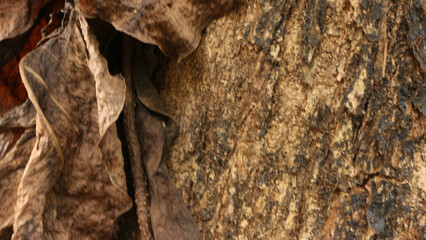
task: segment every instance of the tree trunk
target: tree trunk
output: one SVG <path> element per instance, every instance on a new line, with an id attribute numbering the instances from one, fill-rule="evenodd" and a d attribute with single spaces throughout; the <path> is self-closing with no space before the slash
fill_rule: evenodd
<path id="1" fill-rule="evenodd" d="M 201 230 L 204 239 L 424 239 L 426 210 L 425 145 L 425 58 L 425 3 L 421 1 L 361 0 L 307 0 L 303 1 L 288 0 L 252 1 L 238 0 L 232 11 L 208 26 L 196 51 L 176 65 L 165 62 L 156 77 L 156 82 L 171 114 L 177 119 L 179 131 L 169 153 L 168 164 L 172 178 Z"/>
<path id="2" fill-rule="evenodd" d="M 50 1 L 11 0 L 0 3 L 0 60 L 0 239 L 157 239 L 252 239 L 426 239 L 426 146 L 425 142 L 426 84 L 426 2 L 422 0 L 235 0 L 232 10 L 230 0 L 129 1 L 103 0 Z M 170 59 L 160 56 L 160 51 L 145 43 L 156 44 Z M 177 136 L 170 145 L 177 125 Z"/>

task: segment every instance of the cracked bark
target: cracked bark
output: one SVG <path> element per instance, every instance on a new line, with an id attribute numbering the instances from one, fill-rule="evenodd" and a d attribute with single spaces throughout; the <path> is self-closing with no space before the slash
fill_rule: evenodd
<path id="1" fill-rule="evenodd" d="M 154 71 L 157 60 L 151 46 L 123 44 L 126 63 L 122 66 L 127 83 L 128 100 L 124 111 L 128 144 L 142 147 L 129 147 L 140 231 L 149 236 L 151 223 L 155 239 L 364 239 L 423 239 L 425 232 L 426 172 L 424 160 L 425 146 L 425 21 L 425 3 L 417 0 L 390 1 L 386 0 L 354 1 L 303 0 L 249 1 L 239 0 L 230 14 L 210 25 L 201 39 L 200 48 L 177 65 L 160 57 L 158 68 Z M 113 23 L 117 29 L 128 33 L 139 39 L 154 43 L 175 59 L 180 59 L 194 49 L 200 37 L 199 32 L 210 17 L 203 13 L 219 14 L 223 10 L 206 2 L 191 8 L 192 13 L 179 12 L 196 31 L 191 33 L 163 28 L 163 21 L 133 21 L 134 12 L 140 8 L 136 1 L 124 11 L 103 11 L 111 5 L 104 1 L 76 1 L 89 16 L 97 15 Z M 49 194 L 45 222 L 37 221 L 38 226 L 46 226 L 48 235 L 57 233 L 54 215 L 67 227 L 60 232 L 67 235 L 74 226 L 84 236 L 110 236 L 112 223 L 115 218 L 107 217 L 97 222 L 98 232 L 85 227 L 86 216 L 68 226 L 69 213 L 80 207 L 58 208 L 59 216 L 52 212 L 55 203 Z M 173 8 L 165 1 L 152 2 L 159 8 L 145 7 L 146 14 L 157 20 L 163 17 L 175 27 L 182 23 L 174 21 L 175 13 L 196 1 L 173 2 Z M 13 233 L 10 217 L 13 213 L 13 201 L 9 201 L 0 216 L 6 224 L 0 231 L 0 239 L 9 239 Z M 60 91 L 59 100 L 83 86 L 68 90 L 71 81 L 59 88 L 54 87 L 64 77 L 56 77 L 48 81 L 50 88 Z M 62 187 L 75 187 L 74 181 L 62 180 L 55 187 L 59 202 L 68 197 Z M 78 95 L 79 102 L 69 110 L 88 109 L 87 93 Z M 23 129 L 0 128 L 4 140 Z M 80 167 L 75 173 L 96 169 L 93 174 L 98 174 L 101 168 Z M 98 186 L 99 177 L 94 175 L 88 186 Z M 107 200 L 102 211 L 98 211 L 99 216 L 111 209 Z M 17 166 L 16 179 L 17 184 L 24 169 Z M 120 233 L 136 230 L 121 224 Z M 103 181 L 107 186 L 114 179 L 104 174 Z M 1 188 L 4 197 L 17 190 Z M 192 25 L 199 16 L 207 17 L 199 24 Z M 84 201 L 87 197 L 84 185 L 80 188 Z M 57 49 L 64 49 L 77 42 L 71 41 Z M 4 158 L 15 164 L 17 159 L 9 155 Z M 94 215 L 84 209 L 79 216 Z M 33 136 L 35 131 L 27 128 L 25 134 Z M 176 142 L 170 144 L 177 126 Z M 68 73 L 81 73 L 84 66 Z M 91 75 L 86 68 L 85 84 Z M 223 0 L 220 6 L 229 6 L 230 2 Z M 76 45 L 71 53 L 81 53 Z M 172 14 L 158 16 L 164 10 Z M 155 25 L 155 31 L 143 31 Z M 146 190 L 151 195 L 150 202 L 146 197 Z M 75 115 L 86 121 L 77 110 Z M 93 164 L 93 159 L 81 162 Z M 95 200 L 105 200 L 94 194 Z M 80 61 L 76 61 L 66 65 L 73 66 Z M 198 235 L 197 224 L 203 235 Z"/>
<path id="2" fill-rule="evenodd" d="M 179 63 L 178 69 L 164 61 L 156 75 L 156 82 L 171 114 L 177 119 L 179 131 L 170 151 L 169 167 L 172 177 L 201 229 L 204 239 L 423 239 L 425 230 L 424 225 L 426 194 L 424 155 L 425 137 L 425 112 L 424 31 L 425 8 L 421 1 L 269 1 L 253 2 L 241 0 L 236 3 L 232 12 L 208 27 L 198 49 L 190 56 Z"/>

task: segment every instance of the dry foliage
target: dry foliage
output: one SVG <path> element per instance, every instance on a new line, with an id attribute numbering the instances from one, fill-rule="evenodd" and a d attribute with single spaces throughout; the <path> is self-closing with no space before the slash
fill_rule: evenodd
<path id="1" fill-rule="evenodd" d="M 155 49 L 136 40 L 156 45 L 172 59 L 179 60 L 195 49 L 200 39 L 200 32 L 209 22 L 231 6 L 229 0 L 206 1 L 182 0 L 170 2 L 161 0 L 134 1 L 102 1 L 92 0 L 66 1 L 63 7 L 61 1 L 6 0 L 0 3 L 1 12 L 7 13 L 0 15 L 0 66 L 2 70 L 0 82 L 0 209 L 0 239 L 104 239 L 119 237 L 117 223 L 119 217 L 132 208 L 133 200 L 126 183 L 125 156 L 129 155 L 133 179 L 130 185 L 134 187 L 140 233 L 133 233 L 143 239 L 201 239 L 200 235 L 190 214 L 170 179 L 164 160 L 169 145 L 174 136 L 175 124 L 150 79 L 156 62 Z M 124 137 L 120 140 L 115 123 L 123 112 Z M 112 24 L 114 28 L 100 20 L 86 20 L 96 16 Z M 117 31 L 125 32 L 138 40 L 133 39 Z"/>

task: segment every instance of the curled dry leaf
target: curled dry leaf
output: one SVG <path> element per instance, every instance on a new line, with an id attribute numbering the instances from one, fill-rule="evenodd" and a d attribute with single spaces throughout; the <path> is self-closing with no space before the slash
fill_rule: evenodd
<path id="1" fill-rule="evenodd" d="M 13 1 L 0 1 L 0 41 L 4 39 L 11 38 L 22 34 L 32 27 L 37 15 L 40 10 L 49 0 L 17 0 Z"/>
<path id="2" fill-rule="evenodd" d="M 0 42 L 0 93 L 1 91 L 0 100 L 0 116 L 1 116 L 16 106 L 24 102 L 27 98 L 27 94 L 21 80 L 19 73 L 19 61 L 23 56 L 35 48 L 37 43 L 41 38 L 41 29 L 46 22 L 44 21 L 39 21 L 41 22 L 24 34 L 12 39 L 7 39 Z"/>
<path id="3" fill-rule="evenodd" d="M 15 33 L 13 38 L 11 38 L 0 40 L 0 116 L 4 114 L 16 106 L 23 103 L 27 98 L 27 94 L 20 77 L 19 72 L 19 62 L 21 58 L 34 49 L 42 37 L 42 32 L 48 24 L 50 19 L 50 13 L 59 12 L 63 5 L 62 0 L 55 0 L 48 3 L 40 12 L 41 13 L 34 22 L 33 26 L 30 25 L 28 30 L 24 33 L 15 37 Z M 23 1 L 2 1 L 0 4 L 0 12 L 5 15 L 0 16 L 0 24 L 7 24 L 8 27 L 17 25 L 10 19 L 5 18 L 19 16 L 21 20 L 27 19 L 25 13 L 28 10 L 24 7 L 30 7 L 31 4 L 40 3 L 44 1 L 30 1 L 28 4 L 21 8 L 13 8 L 6 10 L 9 5 L 16 4 Z M 0 26 L 0 31 L 7 30 L 1 26 Z"/>
<path id="4" fill-rule="evenodd" d="M 162 240 L 171 239 L 192 239 L 197 240 L 202 239 L 195 223 L 171 180 L 164 160 L 165 152 L 168 148 L 168 140 L 167 131 L 164 125 L 165 117 L 151 112 L 139 101 L 136 108 L 136 122 L 139 127 L 138 132 L 139 141 L 142 143 L 143 162 L 147 171 L 150 186 L 149 190 L 151 199 L 150 204 L 151 223 L 154 234 L 154 238 Z"/>
<path id="5" fill-rule="evenodd" d="M 186 206 L 170 178 L 166 164 L 167 153 L 170 144 L 175 134 L 176 126 L 175 122 L 171 116 L 167 111 L 164 101 L 151 81 L 153 72 L 158 61 L 153 51 L 153 46 L 149 45 L 138 44 L 135 48 L 135 52 L 133 60 L 132 77 L 138 100 L 136 104 L 135 118 L 139 143 L 141 143 L 142 157 L 143 162 L 149 182 L 150 208 L 150 217 L 154 238 L 159 240 L 174 239 L 191 239 L 195 240 L 202 239 L 195 223 Z"/>
<path id="6" fill-rule="evenodd" d="M 201 37 L 201 31 L 208 23 L 228 10 L 232 4 L 231 0 L 144 0 L 119 1 L 113 0 L 77 0 L 76 2 L 79 10 L 89 16 L 93 17 L 97 16 L 113 24 L 116 29 L 125 33 L 143 42 L 156 45 L 167 55 L 178 61 L 190 53 L 197 47 Z"/>
<path id="7" fill-rule="evenodd" d="M 119 76 L 111 76 L 108 71 L 108 64 L 106 59 L 99 53 L 99 45 L 94 35 L 90 31 L 88 24 L 84 17 L 79 17 L 80 24 L 83 36 L 87 46 L 88 55 L 87 64 L 93 75 L 96 85 L 97 107 L 98 111 L 99 127 L 100 135 L 103 136 L 107 130 L 117 119 L 123 108 L 125 97 L 125 81 Z"/>
<path id="8" fill-rule="evenodd" d="M 123 108 L 126 86 L 123 78 L 109 74 L 107 60 L 100 54 L 97 40 L 83 16 L 97 16 L 113 24 L 116 29 L 130 35 L 143 42 L 155 44 L 164 52 L 175 60 L 179 60 L 194 50 L 200 39 L 201 30 L 213 19 L 231 7 L 231 0 L 204 1 L 182 0 L 172 2 L 160 0 L 113 1 L 79 0 L 75 2 L 80 11 L 70 10 L 65 26 L 43 40 L 39 47 L 22 58 L 41 38 L 41 27 L 47 25 L 45 21 L 18 38 L 0 41 L 0 51 L 9 53 L 0 57 L 0 67 L 15 70 L 2 72 L 21 83 L 15 67 L 20 60 L 19 70 L 30 100 L 17 107 L 12 108 L 26 99 L 26 93 L 16 101 L 6 101 L 7 105 L 0 102 L 0 106 L 8 106 L 0 111 L 0 200 L 4 203 L 0 208 L 0 238 L 7 237 L 13 228 L 13 239 L 98 239 L 111 238 L 118 217 L 131 208 L 132 202 L 127 192 L 123 157 L 115 123 Z M 131 79 L 138 95 L 135 108 L 138 140 L 141 145 L 143 163 L 148 177 L 150 201 L 149 208 L 152 231 L 156 239 L 202 239 L 196 225 L 171 180 L 164 160 L 175 131 L 175 123 L 151 81 L 152 73 L 155 66 L 151 47 L 144 49 L 139 44 L 131 61 L 133 66 Z M 41 7 L 50 0 L 34 1 L 19 0 L 0 2 L 0 9 L 8 14 L 0 15 L 0 23 L 8 24 L 8 28 L 1 25 L 0 40 L 17 36 L 31 28 Z M 7 49 L 19 40 L 22 46 L 30 45 L 16 57 L 18 51 Z M 37 36 L 28 42 L 24 42 L 33 35 Z"/>
<path id="9" fill-rule="evenodd" d="M 25 149 L 33 143 L 31 154 L 21 155 L 25 159 L 29 159 L 23 172 L 15 173 L 22 175 L 18 186 L 15 209 L 13 226 L 14 232 L 13 239 L 79 239 L 86 238 L 97 239 L 110 238 L 114 231 L 114 224 L 117 218 L 131 207 L 131 200 L 127 193 L 121 148 L 121 144 L 117 136 L 115 125 L 111 125 L 120 112 L 124 99 L 124 85 L 121 78 L 109 76 L 105 60 L 96 51 L 96 43 L 89 30 L 83 31 L 77 14 L 73 11 L 68 25 L 61 34 L 50 39 L 43 45 L 23 58 L 20 64 L 20 71 L 30 99 L 37 112 L 35 138 Z M 2 227 L 10 226 L 12 220 L 8 219 Z M 112 86 L 99 82 L 108 81 Z"/>
<path id="10" fill-rule="evenodd" d="M 2 232 L 6 232 L 12 225 L 14 221 L 14 208 L 17 198 L 17 191 L 19 183 L 35 143 L 35 110 L 29 100 L 25 102 L 25 103 L 9 112 L 0 120 L 0 202 L 2 203 L 0 206 L 0 237 L 2 236 Z"/>
<path id="11" fill-rule="evenodd" d="M 60 2 L 56 0 L 55 4 L 50 4 L 44 15 L 38 17 L 36 22 L 37 14 L 42 6 L 49 1 L 2 1 L 0 4 L 0 11 L 3 13 L 0 17 L 0 39 L 4 39 L 0 42 L 0 203 L 0 239 L 9 239 L 12 232 L 11 228 L 14 221 L 14 209 L 17 199 L 17 191 L 20 181 L 36 140 L 35 135 L 35 126 L 36 112 L 32 104 L 29 100 L 23 103 L 27 98 L 27 94 L 20 77 L 18 64 L 21 58 L 36 47 L 37 42 L 41 39 L 41 29 L 48 24 L 49 17 L 47 13 L 58 10 L 61 6 Z"/>

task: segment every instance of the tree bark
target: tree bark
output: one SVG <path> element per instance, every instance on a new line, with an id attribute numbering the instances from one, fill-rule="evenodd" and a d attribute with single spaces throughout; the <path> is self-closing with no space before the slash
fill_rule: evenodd
<path id="1" fill-rule="evenodd" d="M 11 26 L 0 30 L 0 214 L 0 240 L 13 239 L 228 239 L 425 239 L 426 213 L 425 115 L 426 111 L 426 2 L 422 0 L 236 0 L 230 13 L 231 0 L 133 1 L 91 0 L 51 1 L 44 7 L 32 4 L 30 0 L 0 2 L 2 24 Z M 86 21 L 86 17 L 99 17 L 95 20 Z M 225 16 L 207 25 L 222 14 Z M 161 56 L 160 50 L 171 58 Z"/>
<path id="2" fill-rule="evenodd" d="M 329 0 L 288 0 L 252 1 L 238 0 L 231 12 L 208 26 L 197 50 L 177 65 L 165 63 L 157 73 L 156 82 L 170 112 L 177 120 L 179 133 L 170 150 L 168 165 L 173 179 L 202 232 L 203 239 L 423 239 L 425 232 L 426 195 L 425 132 L 425 5 L 423 1 L 358 0 L 335 1 Z"/>

